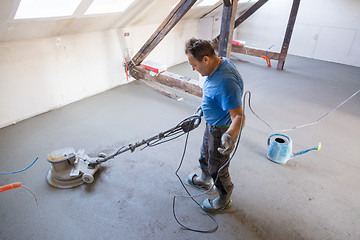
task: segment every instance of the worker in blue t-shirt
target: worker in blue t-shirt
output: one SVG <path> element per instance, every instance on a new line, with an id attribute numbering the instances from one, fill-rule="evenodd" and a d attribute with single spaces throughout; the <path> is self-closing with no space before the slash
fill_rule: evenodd
<path id="1" fill-rule="evenodd" d="M 202 204 L 203 210 L 209 212 L 216 212 L 224 209 L 230 206 L 230 197 L 234 187 L 229 174 L 229 164 L 227 164 L 230 154 L 233 150 L 240 131 L 242 121 L 242 128 L 246 119 L 243 115 L 242 101 L 243 89 L 243 81 L 241 76 L 232 62 L 226 58 L 218 57 L 209 41 L 192 38 L 186 42 L 185 52 L 189 62 L 193 69 L 199 72 L 202 76 L 206 76 L 203 88 L 202 110 L 206 121 L 206 125 L 201 148 L 201 155 L 199 160 L 202 173 L 199 177 L 195 172 L 187 176 L 187 182 L 192 186 L 205 189 L 210 189 L 213 181 L 219 196 L 213 199 L 206 199 Z"/>

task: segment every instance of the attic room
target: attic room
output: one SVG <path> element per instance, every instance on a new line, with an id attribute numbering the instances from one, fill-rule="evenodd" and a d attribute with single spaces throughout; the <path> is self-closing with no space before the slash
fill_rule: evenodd
<path id="1" fill-rule="evenodd" d="M 360 1 L 352 0 L 140 0 L 1 0 L 0 5 L 0 157 L 0 239 L 261 239 L 360 239 L 360 210 L 360 159 L 358 155 L 360 127 Z M 212 124 L 204 104 L 207 86 L 212 78 L 219 75 L 225 64 L 231 65 L 240 84 L 237 107 L 224 110 L 230 124 Z M 222 149 L 230 149 L 228 154 L 220 154 L 228 162 L 217 166 L 217 171 L 202 180 L 211 185 L 207 192 L 199 188 L 194 179 L 201 180 L 205 173 L 200 162 L 208 129 L 225 129 L 217 139 Z M 203 42 L 215 50 L 215 55 L 205 55 L 198 60 L 191 50 Z M 224 166 L 229 173 L 226 180 L 234 184 L 227 192 L 220 178 Z M 191 48 L 187 47 L 191 38 L 196 39 Z"/>

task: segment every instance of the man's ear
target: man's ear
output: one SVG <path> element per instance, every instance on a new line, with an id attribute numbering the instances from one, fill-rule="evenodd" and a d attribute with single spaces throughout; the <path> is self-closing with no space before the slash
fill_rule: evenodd
<path id="1" fill-rule="evenodd" d="M 208 65 L 209 61 L 209 57 L 208 56 L 204 56 L 203 59 L 204 63 L 207 63 Z"/>

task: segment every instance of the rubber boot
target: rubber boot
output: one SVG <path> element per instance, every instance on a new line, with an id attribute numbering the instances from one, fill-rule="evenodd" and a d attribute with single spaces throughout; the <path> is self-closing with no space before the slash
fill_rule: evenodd
<path id="1" fill-rule="evenodd" d="M 231 202 L 230 198 L 232 193 L 232 191 L 226 194 L 219 194 L 219 196 L 213 199 L 205 199 L 201 206 L 204 211 L 211 213 L 217 212 L 225 209 L 229 207 Z"/>
<path id="2" fill-rule="evenodd" d="M 210 174 L 206 172 L 202 171 L 201 177 L 197 176 L 193 178 L 193 183 L 197 185 L 211 185 L 211 180 L 212 178 Z"/>
<path id="3" fill-rule="evenodd" d="M 194 173 L 188 175 L 187 180 L 188 183 L 193 186 L 199 188 L 207 190 L 211 188 L 212 186 L 212 178 L 210 174 L 206 172 L 202 171 L 201 177 Z"/>

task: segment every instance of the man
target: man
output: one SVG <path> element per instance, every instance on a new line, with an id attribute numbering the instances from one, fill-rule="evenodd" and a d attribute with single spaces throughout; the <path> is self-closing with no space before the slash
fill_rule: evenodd
<path id="1" fill-rule="evenodd" d="M 186 42 L 185 52 L 189 62 L 193 69 L 199 72 L 202 76 L 206 76 L 203 88 L 202 110 L 206 121 L 206 126 L 201 149 L 201 155 L 199 161 L 202 172 L 201 177 L 194 173 L 187 176 L 187 182 L 191 185 L 199 188 L 208 189 L 212 186 L 212 181 L 216 181 L 215 186 L 219 196 L 213 199 L 206 199 L 202 204 L 203 210 L 207 212 L 216 212 L 229 207 L 231 201 L 230 198 L 233 188 L 229 172 L 229 165 L 224 165 L 229 160 L 230 154 L 233 150 L 240 131 L 243 113 L 242 105 L 243 85 L 243 81 L 241 76 L 232 62 L 228 59 L 216 55 L 212 46 L 209 41 L 192 38 Z M 245 120 L 245 116 L 243 122 L 243 127 Z"/>

